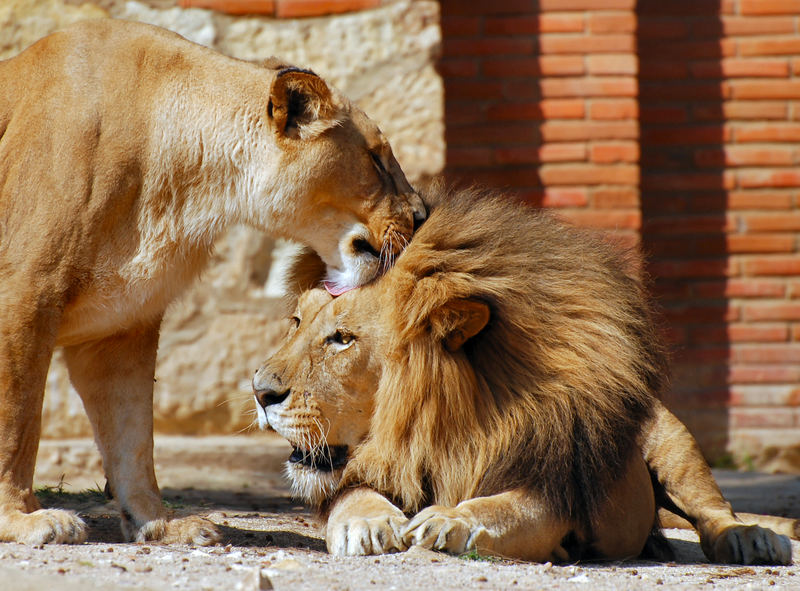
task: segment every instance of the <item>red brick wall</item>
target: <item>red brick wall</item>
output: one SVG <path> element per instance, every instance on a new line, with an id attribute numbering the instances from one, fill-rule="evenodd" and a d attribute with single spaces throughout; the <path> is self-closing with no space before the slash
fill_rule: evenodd
<path id="1" fill-rule="evenodd" d="M 447 172 L 451 177 L 511 188 L 532 203 L 557 208 L 580 224 L 622 230 L 634 238 L 640 226 L 637 105 L 636 100 L 635 18 L 630 0 L 580 1 L 565 0 L 474 2 L 442 1 L 443 55 L 440 68 L 445 80 L 446 110 Z M 595 6 L 607 6 L 608 10 L 583 10 Z"/>
<path id="2" fill-rule="evenodd" d="M 611 229 L 640 244 L 648 254 L 655 292 L 664 307 L 669 337 L 675 345 L 673 386 L 665 400 L 686 421 L 711 457 L 729 448 L 741 455 L 756 454 L 762 445 L 800 443 L 800 121 L 800 0 L 497 0 L 488 4 L 442 0 L 443 56 L 440 64 L 446 88 L 447 172 L 451 178 L 510 188 L 535 204 L 553 207 L 580 224 Z"/>

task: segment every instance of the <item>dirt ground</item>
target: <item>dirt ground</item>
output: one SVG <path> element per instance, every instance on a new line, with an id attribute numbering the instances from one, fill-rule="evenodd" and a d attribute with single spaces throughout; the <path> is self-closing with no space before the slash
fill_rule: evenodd
<path id="1" fill-rule="evenodd" d="M 90 525 L 89 541 L 85 545 L 30 547 L 17 544 L 0 544 L 0 588 L 18 591 L 37 590 L 84 591 L 117 589 L 247 591 L 263 589 L 309 590 L 382 589 L 589 589 L 593 591 L 663 587 L 686 589 L 800 589 L 800 543 L 793 542 L 795 562 L 789 567 L 733 567 L 707 564 L 692 532 L 667 530 L 678 557 L 676 563 L 660 564 L 638 561 L 620 563 L 559 566 L 459 558 L 417 549 L 402 554 L 359 558 L 329 557 L 320 534 L 307 508 L 291 499 L 281 470 L 290 450 L 283 440 L 272 433 L 257 436 L 192 438 L 166 437 L 156 439 L 156 467 L 166 504 L 177 514 L 201 513 L 218 524 L 224 536 L 222 545 L 206 548 L 122 543 L 114 506 L 102 496 L 103 477 L 98 456 L 91 441 L 83 440 L 42 442 L 36 478 L 43 504 L 77 509 Z M 737 510 L 800 517 L 800 477 L 728 472 L 717 472 L 718 481 Z"/>

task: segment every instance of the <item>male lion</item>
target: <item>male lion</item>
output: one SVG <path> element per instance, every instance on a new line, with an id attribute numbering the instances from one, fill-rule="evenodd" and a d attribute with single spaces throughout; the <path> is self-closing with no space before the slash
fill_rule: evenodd
<path id="1" fill-rule="evenodd" d="M 205 266 L 214 240 L 226 227 L 241 222 L 312 246 L 326 265 L 333 292 L 370 281 L 382 266 L 378 252 L 394 253 L 424 214 L 422 202 L 409 185 L 379 129 L 363 113 L 312 73 L 272 61 L 265 67 L 230 59 L 154 26 L 97 19 L 44 38 L 13 59 L 0 63 L 0 450 L 0 540 L 32 543 L 79 542 L 85 538 L 85 524 L 70 511 L 41 510 L 31 490 L 45 378 L 53 347 L 63 345 L 68 369 L 93 425 L 111 491 L 120 504 L 125 539 L 209 543 L 217 537 L 212 524 L 196 518 L 167 521 L 154 475 L 152 455 L 152 390 L 159 326 L 166 306 Z"/>
<path id="2" fill-rule="evenodd" d="M 557 222 L 553 217 L 498 196 L 473 192 L 427 196 L 438 203 L 393 267 L 380 280 L 334 299 L 321 288 L 301 294 L 286 342 L 256 373 L 253 383 L 259 414 L 294 446 L 287 468 L 295 491 L 327 514 L 326 542 L 331 553 L 354 555 L 403 550 L 413 544 L 456 553 L 472 550 L 533 561 L 636 557 L 645 549 L 658 550 L 656 502 L 689 519 L 699 531 L 704 551 L 712 561 L 786 564 L 792 559 L 788 538 L 738 521 L 721 495 L 690 433 L 657 401 L 665 382 L 664 356 L 635 261 L 593 234 Z M 796 536 L 793 519 L 769 522 Z"/>

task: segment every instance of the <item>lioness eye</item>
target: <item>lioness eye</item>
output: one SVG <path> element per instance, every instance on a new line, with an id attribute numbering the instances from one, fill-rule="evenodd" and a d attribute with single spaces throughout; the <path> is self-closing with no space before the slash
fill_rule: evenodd
<path id="1" fill-rule="evenodd" d="M 370 152 L 371 157 L 374 165 L 378 172 L 385 175 L 386 171 L 385 168 L 380 158 L 377 154 Z"/>
<path id="2" fill-rule="evenodd" d="M 300 323 L 301 322 L 299 317 L 295 316 L 294 315 L 291 319 L 295 327 L 295 328 L 299 327 Z"/>

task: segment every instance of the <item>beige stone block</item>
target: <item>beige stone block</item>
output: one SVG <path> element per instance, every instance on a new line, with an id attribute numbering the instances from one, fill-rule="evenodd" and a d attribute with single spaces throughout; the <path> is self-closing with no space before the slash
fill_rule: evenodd
<path id="1" fill-rule="evenodd" d="M 12 57 L 44 36 L 77 21 L 92 18 L 100 18 L 108 16 L 106 11 L 94 5 L 87 3 L 80 6 L 68 5 L 61 0 L 1 0 L 0 5 L 0 60 Z"/>

